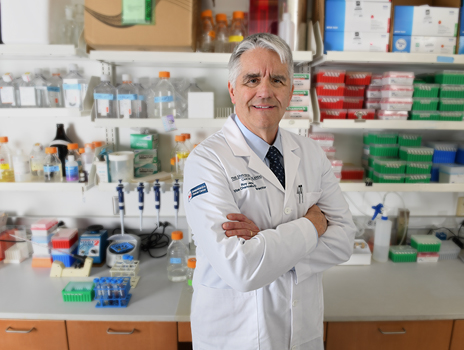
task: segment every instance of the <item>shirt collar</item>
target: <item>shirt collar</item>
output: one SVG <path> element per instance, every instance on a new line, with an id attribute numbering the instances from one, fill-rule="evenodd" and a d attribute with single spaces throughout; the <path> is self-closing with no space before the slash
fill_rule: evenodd
<path id="1" fill-rule="evenodd" d="M 243 135 L 246 141 L 249 146 L 257 155 L 264 162 L 266 156 L 270 146 L 268 143 L 252 132 L 247 128 L 243 124 L 237 116 L 233 114 L 233 119 L 239 128 Z M 273 145 L 277 148 L 283 157 L 283 151 L 281 139 L 280 129 L 279 127 L 276 138 Z"/>

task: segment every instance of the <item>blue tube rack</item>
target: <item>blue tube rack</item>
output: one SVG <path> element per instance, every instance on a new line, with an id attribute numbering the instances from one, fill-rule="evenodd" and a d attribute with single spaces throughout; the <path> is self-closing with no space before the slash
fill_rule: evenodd
<path id="1" fill-rule="evenodd" d="M 129 294 L 129 290 L 131 289 L 130 281 L 130 277 L 102 277 L 102 278 L 94 280 L 95 286 L 94 290 L 95 292 L 95 300 L 97 301 L 96 308 L 120 308 L 127 307 L 131 298 L 132 294 Z"/>

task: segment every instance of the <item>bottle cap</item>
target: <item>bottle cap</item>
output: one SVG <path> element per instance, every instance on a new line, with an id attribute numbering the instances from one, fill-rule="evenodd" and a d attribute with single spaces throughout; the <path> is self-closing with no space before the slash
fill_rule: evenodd
<path id="1" fill-rule="evenodd" d="M 207 17 L 211 17 L 212 19 L 213 15 L 212 10 L 208 9 L 209 10 L 204 10 L 201 14 L 201 16 L 202 18 Z"/>
<path id="2" fill-rule="evenodd" d="M 191 137 L 190 133 L 182 133 L 181 136 L 182 134 L 185 138 L 185 140 L 189 140 Z"/>
<path id="3" fill-rule="evenodd" d="M 73 144 L 68 144 L 67 149 L 70 150 L 77 150 L 78 148 L 78 144 L 76 143 L 71 143 Z"/>
<path id="4" fill-rule="evenodd" d="M 69 155 L 68 157 L 68 161 L 72 162 L 76 160 L 75 159 L 74 155 Z"/>
<path id="5" fill-rule="evenodd" d="M 46 154 L 53 154 L 57 153 L 57 148 L 55 147 L 47 147 L 45 150 Z"/>
<path id="6" fill-rule="evenodd" d="M 131 75 L 129 74 L 123 74 L 122 76 L 122 80 L 123 82 L 126 81 L 131 81 Z"/>
<path id="7" fill-rule="evenodd" d="M 23 81 L 28 82 L 32 81 L 31 80 L 30 73 L 26 73 L 22 75 L 22 77 Z"/>
<path id="8" fill-rule="evenodd" d="M 222 14 L 217 14 L 216 17 L 216 22 L 223 21 L 227 23 L 227 17 L 226 15 L 221 13 Z"/>
<path id="9" fill-rule="evenodd" d="M 8 83 L 12 81 L 13 79 L 12 75 L 10 74 L 12 73 L 5 73 L 2 77 L 4 82 Z"/>
<path id="10" fill-rule="evenodd" d="M 86 143 L 85 146 L 85 148 L 91 148 L 93 151 L 95 148 L 95 146 L 91 143 Z"/>
<path id="11" fill-rule="evenodd" d="M 85 153 L 85 148 L 79 148 L 79 153 L 81 154 Z"/>
<path id="12" fill-rule="evenodd" d="M 183 235 L 182 231 L 173 231 L 171 235 L 172 240 L 181 240 L 183 239 Z"/>
<path id="13" fill-rule="evenodd" d="M 1 143 L 5 143 L 8 142 L 8 137 L 0 137 L 0 141 Z"/>
<path id="14" fill-rule="evenodd" d="M 192 269 L 196 268 L 196 258 L 189 258 L 187 262 L 187 266 L 190 268 L 194 268 Z"/>
<path id="15" fill-rule="evenodd" d="M 173 156 L 170 160 L 171 165 L 175 165 L 176 161 L 176 158 L 174 157 Z"/>
<path id="16" fill-rule="evenodd" d="M 234 11 L 233 14 L 233 19 L 244 19 L 244 12 L 240 11 Z"/>
<path id="17" fill-rule="evenodd" d="M 93 144 L 95 148 L 100 147 L 102 147 L 104 144 L 104 142 L 100 141 L 95 141 L 91 143 Z"/>
<path id="18" fill-rule="evenodd" d="M 176 135 L 175 137 L 175 141 L 178 142 L 180 142 L 185 141 L 185 136 L 183 135 Z"/>
<path id="19" fill-rule="evenodd" d="M 40 68 L 35 68 L 34 70 L 34 74 L 38 75 L 42 74 L 42 69 Z"/>
<path id="20" fill-rule="evenodd" d="M 55 68 L 54 68 L 52 69 L 51 70 L 52 76 L 60 76 L 60 72 L 59 69 Z"/>
<path id="21" fill-rule="evenodd" d="M 73 71 L 77 70 L 77 65 L 73 63 L 71 63 L 68 65 L 68 69 L 69 71 Z"/>
<path id="22" fill-rule="evenodd" d="M 170 78 L 170 72 L 166 71 L 160 71 L 159 74 L 159 78 Z"/>
<path id="23" fill-rule="evenodd" d="M 100 80 L 103 82 L 104 81 L 108 81 L 109 83 L 110 79 L 109 75 L 104 74 L 100 76 Z"/>
<path id="24" fill-rule="evenodd" d="M 100 279 L 99 281 L 99 278 L 94 278 L 94 283 L 99 283 Z"/>

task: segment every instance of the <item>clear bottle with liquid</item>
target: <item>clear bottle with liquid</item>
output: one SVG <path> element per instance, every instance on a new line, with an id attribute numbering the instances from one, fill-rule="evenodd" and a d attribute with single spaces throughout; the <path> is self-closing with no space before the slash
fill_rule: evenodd
<path id="1" fill-rule="evenodd" d="M 156 118 L 160 118 L 172 116 L 173 119 L 176 114 L 176 106 L 174 98 L 175 96 L 175 90 L 169 79 L 170 79 L 170 72 L 164 71 L 159 72 L 159 76 L 160 80 L 156 86 L 150 94 L 149 101 L 149 114 L 152 110 L 153 115 L 148 117 Z"/>
<path id="2" fill-rule="evenodd" d="M 193 292 L 193 287 L 192 283 L 193 279 L 194 271 L 196 267 L 196 258 L 189 258 L 187 262 L 187 272 L 186 277 L 187 289 L 189 292 Z"/>
<path id="3" fill-rule="evenodd" d="M 44 159 L 43 170 L 44 168 L 44 182 L 62 182 L 63 175 L 62 174 L 62 163 L 58 157 L 57 148 L 55 147 L 47 147 L 45 151 L 46 155 Z"/>
<path id="4" fill-rule="evenodd" d="M 227 20 L 227 16 L 224 14 L 217 14 L 216 17 L 215 38 L 214 45 L 214 52 L 219 53 L 229 53 L 229 30 Z"/>
<path id="5" fill-rule="evenodd" d="M 15 182 L 31 182 L 32 178 L 30 167 L 30 158 L 23 153 L 22 149 L 18 149 L 13 157 L 13 164 L 14 170 Z"/>
<path id="6" fill-rule="evenodd" d="M 45 153 L 45 149 L 43 145 L 39 143 L 34 144 L 34 145 L 30 154 L 30 161 L 31 173 L 33 180 L 38 180 L 42 181 L 44 177 L 44 173 L 43 169 L 44 159 L 46 155 Z"/>
<path id="7" fill-rule="evenodd" d="M 17 102 L 16 93 L 16 89 L 13 82 L 13 77 L 11 73 L 5 73 L 0 81 L 0 108 L 11 108 L 16 107 L 16 100 Z"/>
<path id="8" fill-rule="evenodd" d="M 85 144 L 85 152 L 81 154 L 81 158 L 83 163 L 83 167 L 87 180 L 88 178 L 92 168 L 93 163 L 95 158 L 95 154 L 94 149 L 95 151 L 95 147 L 92 143 L 89 143 Z"/>
<path id="9" fill-rule="evenodd" d="M 147 118 L 148 116 L 147 101 L 149 93 L 149 89 L 147 89 L 140 83 L 138 78 L 134 78 L 133 81 L 134 87 L 135 85 L 138 89 L 138 98 L 139 118 Z"/>
<path id="10" fill-rule="evenodd" d="M 36 90 L 32 82 L 32 75 L 28 72 L 22 75 L 22 81 L 18 85 L 20 97 L 20 103 L 21 107 L 26 108 L 34 108 L 38 107 L 36 94 Z"/>
<path id="11" fill-rule="evenodd" d="M 233 12 L 233 17 L 230 28 L 229 35 L 229 52 L 233 52 L 234 50 L 239 44 L 246 36 L 246 29 L 244 23 L 244 12 L 240 11 Z"/>
<path id="12" fill-rule="evenodd" d="M 67 149 L 68 147 L 68 153 L 66 157 L 66 166 L 67 164 L 70 156 L 73 156 L 78 165 L 78 170 L 79 172 L 83 170 L 82 160 L 79 152 L 79 148 L 77 143 L 70 143 L 72 144 L 68 144 Z"/>
<path id="13" fill-rule="evenodd" d="M 58 69 L 52 69 L 52 77 L 48 80 L 50 84 L 47 89 L 48 89 L 48 94 L 50 102 L 50 107 L 55 108 L 59 108 L 64 107 L 63 96 L 63 80 L 60 73 Z"/>
<path id="14" fill-rule="evenodd" d="M 204 10 L 201 15 L 201 25 L 200 48 L 200 52 L 214 52 L 214 42 L 216 35 L 214 28 L 212 10 Z"/>
<path id="15" fill-rule="evenodd" d="M 173 150 L 171 154 L 171 175 L 174 180 L 183 180 L 183 174 L 184 170 L 185 162 L 189 154 L 189 151 L 184 142 L 186 137 L 183 135 L 176 135 L 175 137 L 176 145 Z"/>
<path id="16" fill-rule="evenodd" d="M 97 113 L 97 118 L 118 118 L 117 109 L 117 105 L 116 101 L 117 91 L 115 87 L 111 84 L 109 75 L 101 75 L 101 82 L 94 90 L 94 100 L 96 101 Z"/>
<path id="17" fill-rule="evenodd" d="M 84 100 L 87 92 L 88 84 L 86 80 L 79 72 L 76 64 L 69 64 L 68 67 L 69 72 L 63 79 L 63 87 L 65 107 L 70 108 L 75 108 L 81 111 L 84 109 Z"/>
<path id="18" fill-rule="evenodd" d="M 118 118 L 139 118 L 139 112 L 138 89 L 132 82 L 132 77 L 128 74 L 123 74 L 122 77 L 123 82 L 117 89 L 118 111 Z"/>
<path id="19" fill-rule="evenodd" d="M 168 265 L 167 269 L 168 273 L 168 278 L 173 282 L 182 282 L 186 280 L 188 250 L 186 246 L 182 243 L 183 235 L 182 231 L 173 231 L 171 235 L 172 241 L 168 247 L 167 253 L 168 259 Z"/>
<path id="20" fill-rule="evenodd" d="M 191 134 L 189 133 L 182 133 L 182 134 L 185 138 L 184 144 L 190 153 L 193 149 L 193 144 L 191 142 Z"/>
<path id="21" fill-rule="evenodd" d="M 63 44 L 68 45 L 75 45 L 74 39 L 76 28 L 74 17 L 74 6 L 70 5 L 66 5 L 65 8 L 65 19 L 63 22 L 62 32 L 62 36 L 61 40 Z"/>
<path id="22" fill-rule="evenodd" d="M 78 182 L 79 180 L 79 167 L 74 155 L 69 155 L 67 156 L 66 169 L 66 181 L 69 182 Z"/>
<path id="23" fill-rule="evenodd" d="M 8 146 L 8 137 L 0 137 L 0 182 L 15 182 L 13 163 L 12 153 Z"/>
<path id="24" fill-rule="evenodd" d="M 49 97 L 48 88 L 50 84 L 46 78 L 42 75 L 42 69 L 36 68 L 34 71 L 34 77 L 31 83 L 34 86 L 36 95 L 37 107 L 42 108 L 50 108 L 50 101 Z"/>

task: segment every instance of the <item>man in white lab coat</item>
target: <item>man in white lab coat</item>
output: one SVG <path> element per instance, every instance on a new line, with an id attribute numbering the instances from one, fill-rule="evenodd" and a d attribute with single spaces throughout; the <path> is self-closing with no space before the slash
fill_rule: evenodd
<path id="1" fill-rule="evenodd" d="M 331 168 L 331 164 L 318 144 L 309 138 L 301 137 L 279 128 L 279 124 L 291 99 L 293 88 L 293 61 L 290 49 L 279 37 L 269 34 L 256 34 L 247 38 L 236 48 L 229 61 L 229 91 L 236 113 L 230 116 L 221 130 L 205 140 L 190 154 L 186 163 L 184 177 L 184 201 L 187 218 L 197 249 L 197 263 L 193 281 L 194 290 L 191 313 L 193 344 L 194 350 L 284 350 L 288 349 L 323 350 L 323 306 L 322 271 L 348 260 L 351 255 L 355 229 L 349 209 Z"/>

